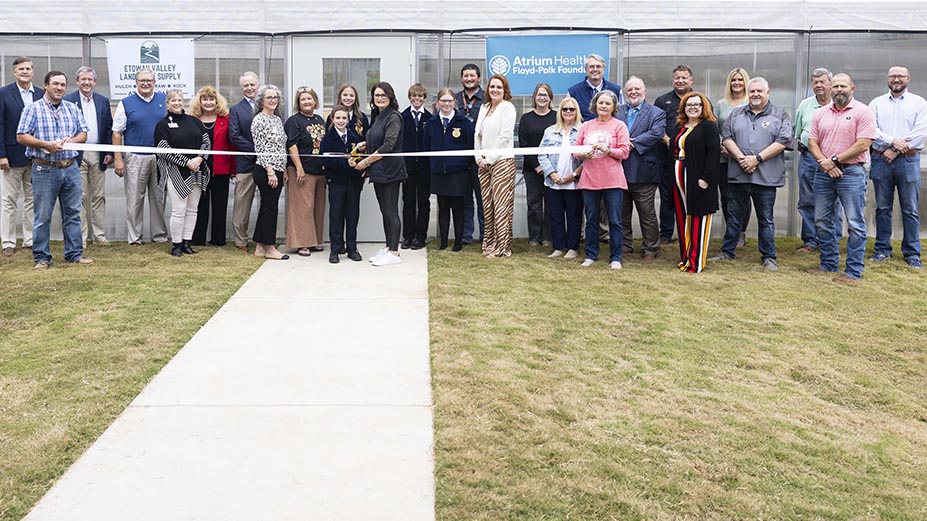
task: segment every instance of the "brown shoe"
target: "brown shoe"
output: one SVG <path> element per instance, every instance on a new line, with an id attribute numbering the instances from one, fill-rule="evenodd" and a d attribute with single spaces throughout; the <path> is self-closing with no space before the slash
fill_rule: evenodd
<path id="1" fill-rule="evenodd" d="M 848 284 L 856 284 L 859 280 L 852 277 L 846 274 L 842 274 L 832 279 L 833 282 L 836 282 Z"/>
<path id="2" fill-rule="evenodd" d="M 15 251 L 13 247 L 7 247 L 2 249 L 2 255 L 5 257 L 11 257 L 13 256 Z"/>
<path id="3" fill-rule="evenodd" d="M 814 275 L 829 275 L 833 273 L 834 272 L 829 272 L 820 268 L 821 267 L 816 267 L 814 268 L 808 269 L 807 268 L 806 273 Z"/>
<path id="4" fill-rule="evenodd" d="M 36 262 L 34 266 L 34 270 L 44 270 L 48 269 L 48 263 L 44 261 L 38 261 L 40 262 Z"/>
<path id="5" fill-rule="evenodd" d="M 246 246 L 237 246 L 238 251 L 239 250 L 247 253 L 248 251 L 248 247 Z"/>
<path id="6" fill-rule="evenodd" d="M 86 265 L 90 265 L 94 264 L 94 260 L 88 259 L 84 257 L 81 257 L 76 260 L 69 263 L 72 263 L 70 264 Z"/>
<path id="7" fill-rule="evenodd" d="M 799 253 L 813 253 L 817 251 L 817 247 L 807 246 L 808 245 L 800 247 L 796 251 Z"/>

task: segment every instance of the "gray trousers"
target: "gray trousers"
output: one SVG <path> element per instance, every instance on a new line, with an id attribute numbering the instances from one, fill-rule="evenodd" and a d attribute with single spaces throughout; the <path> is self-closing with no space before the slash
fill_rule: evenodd
<path id="1" fill-rule="evenodd" d="M 632 211 L 635 206 L 637 210 L 639 222 L 643 238 L 641 250 L 643 255 L 656 255 L 659 251 L 659 227 L 655 205 L 655 195 L 659 184 L 635 183 L 629 183 L 628 189 L 625 193 L 622 208 L 622 217 L 624 233 L 623 240 L 623 247 L 628 250 L 633 247 L 632 222 Z"/>
<path id="2" fill-rule="evenodd" d="M 0 241 L 2 241 L 2 248 L 15 248 L 17 239 L 16 216 L 20 195 L 24 199 L 22 211 L 23 247 L 30 248 L 32 244 L 34 218 L 33 197 L 31 178 L 32 162 L 23 167 L 12 167 L 7 170 L 0 171 L 0 206 Z"/>
<path id="3" fill-rule="evenodd" d="M 155 155 L 142 155 L 130 153 L 124 153 L 124 159 L 126 171 L 124 178 L 126 197 L 128 239 L 129 244 L 142 242 L 144 218 L 144 205 L 146 193 L 148 198 L 151 234 L 154 242 L 167 242 L 167 230 L 164 215 L 164 205 L 157 196 L 158 184 L 156 159 Z"/>

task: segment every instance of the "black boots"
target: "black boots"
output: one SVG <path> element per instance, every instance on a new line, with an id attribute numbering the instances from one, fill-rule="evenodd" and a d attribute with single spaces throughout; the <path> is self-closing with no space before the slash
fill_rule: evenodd
<path id="1" fill-rule="evenodd" d="M 192 249 L 190 245 L 190 241 L 188 240 L 183 240 L 181 244 L 182 252 L 185 254 L 197 254 L 198 252 Z"/>
<path id="2" fill-rule="evenodd" d="M 171 255 L 177 257 L 181 257 L 183 254 L 183 244 L 181 243 L 172 243 Z"/>

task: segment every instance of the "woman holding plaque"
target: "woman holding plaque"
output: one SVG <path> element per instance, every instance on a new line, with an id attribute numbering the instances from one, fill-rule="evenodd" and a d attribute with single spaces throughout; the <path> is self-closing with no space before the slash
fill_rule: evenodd
<path id="1" fill-rule="evenodd" d="M 322 251 L 326 190 L 326 181 L 319 155 L 322 140 L 325 134 L 324 121 L 314 111 L 318 106 L 318 98 L 314 90 L 307 87 L 298 87 L 294 103 L 295 113 L 287 120 L 284 126 L 287 137 L 288 162 L 284 182 L 287 186 L 287 206 L 286 247 L 297 250 L 299 256 L 309 256 L 313 252 Z"/>

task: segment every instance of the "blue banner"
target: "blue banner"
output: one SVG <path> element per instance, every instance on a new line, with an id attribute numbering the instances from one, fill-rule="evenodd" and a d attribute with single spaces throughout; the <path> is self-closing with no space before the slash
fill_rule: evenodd
<path id="1" fill-rule="evenodd" d="M 584 61 L 588 54 L 599 54 L 609 63 L 610 42 L 608 34 L 585 34 L 577 35 L 491 36 L 486 38 L 486 60 L 488 72 L 487 77 L 492 74 L 501 74 L 507 78 L 513 95 L 531 95 L 539 82 L 548 83 L 556 94 L 565 94 L 571 86 L 585 79 Z M 604 78 L 608 78 L 607 67 Z"/>

